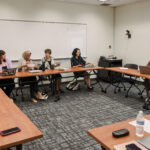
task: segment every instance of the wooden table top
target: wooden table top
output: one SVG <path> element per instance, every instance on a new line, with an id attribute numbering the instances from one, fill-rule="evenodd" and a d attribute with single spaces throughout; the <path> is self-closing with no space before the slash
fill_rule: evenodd
<path id="1" fill-rule="evenodd" d="M 70 68 L 63 70 L 57 69 L 51 70 L 53 69 L 46 70 L 39 73 L 22 72 L 17 72 L 15 75 L 11 76 L 0 76 L 0 79 L 4 79 L 17 78 L 25 77 L 36 76 L 52 75 L 54 74 L 65 73 L 75 72 L 86 71 L 99 70 L 104 68 L 102 67 L 93 67 L 89 68 L 77 67 L 72 67 L 74 68 Z"/>
<path id="2" fill-rule="evenodd" d="M 28 142 L 38 138 L 41 138 L 43 135 L 41 131 L 34 125 L 20 109 L 14 104 L 12 100 L 9 99 L 1 89 L 0 90 L 0 131 L 15 127 L 19 127 L 21 130 L 21 132 L 20 132 L 6 136 L 4 137 L 0 135 L 0 149 L 4 149 L 7 148 Z"/>
<path id="3" fill-rule="evenodd" d="M 127 68 L 129 69 L 121 69 L 121 67 L 113 67 L 111 68 L 105 68 L 105 70 L 107 70 L 121 73 L 130 75 L 134 76 L 141 77 L 148 79 L 150 79 L 150 75 L 146 74 L 142 74 L 138 71 L 140 70 L 132 69 Z"/>
<path id="4" fill-rule="evenodd" d="M 128 142 L 135 140 L 141 139 L 141 138 L 136 136 L 136 130 L 135 126 L 130 125 L 129 122 L 134 120 L 136 119 L 132 119 L 130 120 L 125 121 L 121 122 L 120 122 L 105 126 L 93 129 L 87 131 L 87 133 L 103 146 L 107 150 L 114 150 L 114 145 L 116 145 Z M 129 136 L 119 138 L 115 138 L 112 136 L 112 132 L 120 129 L 122 129 L 125 128 L 129 130 L 130 132 Z M 146 132 L 144 132 L 144 137 L 150 136 L 150 134 Z M 146 116 L 144 117 L 150 120 L 150 115 L 148 115 Z"/>

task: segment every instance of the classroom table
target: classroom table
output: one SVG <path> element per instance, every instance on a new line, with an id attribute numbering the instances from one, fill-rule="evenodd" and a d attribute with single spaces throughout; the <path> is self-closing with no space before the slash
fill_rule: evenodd
<path id="1" fill-rule="evenodd" d="M 144 136 L 142 137 L 137 137 L 136 134 L 136 130 L 135 126 L 130 125 L 129 122 L 135 120 L 135 118 L 133 119 L 124 121 L 108 125 L 97 128 L 91 129 L 86 132 L 99 143 L 101 144 L 103 150 L 114 150 L 114 146 L 120 144 L 128 142 L 135 140 L 137 140 L 145 137 L 150 136 L 150 133 L 144 132 Z M 115 138 L 112 136 L 112 132 L 117 130 L 124 129 L 124 128 L 129 130 L 130 134 L 127 136 L 119 138 Z M 145 118 L 150 120 L 150 115 L 146 115 L 148 116 L 145 116 Z"/>
<path id="2" fill-rule="evenodd" d="M 6 136 L 1 136 L 0 134 L 0 150 L 16 146 L 17 150 L 21 150 L 22 148 L 22 144 L 28 142 L 29 142 L 42 137 L 43 135 L 42 133 L 29 119 L 13 102 L 11 99 L 6 96 L 4 92 L 0 89 L 0 131 L 1 131 L 15 127 L 19 127 L 21 130 L 21 132 L 20 132 Z"/>
<path id="3" fill-rule="evenodd" d="M 105 68 L 105 70 L 113 71 L 114 72 L 128 75 L 138 77 L 147 78 L 145 79 L 150 79 L 150 75 L 144 74 L 142 74 L 138 71 L 140 70 L 127 68 L 121 67 L 113 67 L 111 68 Z M 104 91 L 106 93 L 108 88 L 112 85 L 117 87 L 114 83 L 113 85 L 113 80 L 112 83 L 108 84 Z M 142 99 L 143 98 L 142 93 L 143 93 L 145 89 L 142 91 L 138 88 L 139 92 L 139 96 L 140 94 Z M 127 95 L 126 96 L 127 98 Z"/>
<path id="4" fill-rule="evenodd" d="M 140 77 L 146 79 L 150 79 L 150 75 L 146 74 L 141 74 L 139 70 L 135 69 L 126 68 L 120 67 L 114 67 L 110 68 L 104 68 L 107 70 L 120 73 L 129 75 L 137 77 Z M 143 108 L 148 110 L 149 108 L 148 107 L 150 103 L 150 102 L 149 98 L 148 101 L 146 98 L 145 103 L 143 106 Z M 145 89 L 138 94 L 141 95 L 142 98 L 142 93 L 143 93 Z M 105 91 L 106 94 L 106 90 L 109 86 L 109 85 L 105 88 L 104 92 Z"/>
<path id="5" fill-rule="evenodd" d="M 128 69 L 121 67 L 113 67 L 111 68 L 105 68 L 105 70 L 107 70 L 120 73 L 125 74 L 132 75 L 133 76 L 140 77 L 148 79 L 150 79 L 150 75 L 146 74 L 141 74 L 139 71 L 139 70 L 127 68 Z"/>
<path id="6" fill-rule="evenodd" d="M 71 67 L 73 68 L 63 69 L 55 69 L 51 70 L 53 69 L 47 69 L 49 70 L 42 71 L 38 73 L 22 72 L 18 72 L 14 75 L 10 76 L 0 76 L 0 79 L 4 79 L 17 78 L 27 77 L 36 76 L 42 76 L 51 75 L 65 73 L 77 72 L 84 71 L 91 71 L 96 70 L 103 69 L 103 67 L 92 67 L 88 68 L 80 67 Z"/>
<path id="7" fill-rule="evenodd" d="M 87 67 L 89 68 L 81 67 L 74 67 L 65 69 L 61 68 L 63 69 L 47 69 L 49 70 L 42 71 L 38 73 L 33 73 L 26 71 L 28 72 L 18 72 L 14 75 L 10 76 L 0 76 L 0 79 L 4 79 L 19 78 L 27 77 L 38 76 L 44 76 L 58 74 L 69 73 L 73 72 L 88 71 L 94 71 L 94 74 L 96 74 L 95 70 L 103 69 L 103 67 L 98 67 L 94 66 L 96 67 Z M 54 101 L 58 101 L 60 98 L 59 94 L 60 93 L 56 92 L 56 80 L 54 77 L 52 80 L 51 78 L 52 85 L 52 87 L 51 85 L 53 95 L 56 95 L 56 100 Z M 100 85 L 100 81 L 96 81 L 98 82 L 95 84 L 99 84 L 100 87 L 102 92 L 103 92 L 103 88 L 101 84 Z"/>

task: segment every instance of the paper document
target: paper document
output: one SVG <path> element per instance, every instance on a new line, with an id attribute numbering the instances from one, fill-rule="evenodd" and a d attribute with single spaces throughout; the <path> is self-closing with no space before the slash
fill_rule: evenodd
<path id="1" fill-rule="evenodd" d="M 150 133 L 150 120 L 144 119 L 144 131 Z M 132 125 L 135 126 L 136 126 L 136 120 L 128 123 Z"/>
<path id="2" fill-rule="evenodd" d="M 114 146 L 114 150 L 127 150 L 126 145 L 131 144 L 135 144 L 136 145 L 143 150 L 149 150 L 137 142 L 135 141 L 130 141 L 130 142 L 117 145 Z"/>
<path id="3" fill-rule="evenodd" d="M 127 70 L 129 68 L 121 67 L 120 68 L 120 69 Z"/>

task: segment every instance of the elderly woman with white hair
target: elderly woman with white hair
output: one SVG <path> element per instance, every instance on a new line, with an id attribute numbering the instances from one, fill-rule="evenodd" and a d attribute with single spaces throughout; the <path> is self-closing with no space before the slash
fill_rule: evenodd
<path id="1" fill-rule="evenodd" d="M 37 99 L 45 100 L 44 99 L 46 98 L 43 96 L 42 95 L 38 88 L 38 84 L 37 80 L 35 76 L 31 77 L 27 77 L 21 78 L 19 79 L 21 84 L 24 85 L 30 85 L 30 89 L 31 101 L 35 103 L 37 103 Z M 31 68 L 29 68 L 30 64 L 34 64 L 33 67 L 35 70 L 37 67 L 37 65 L 35 64 L 33 62 L 31 58 L 31 52 L 29 51 L 24 51 L 23 55 L 22 53 L 22 58 L 19 60 L 18 65 L 18 70 L 19 72 L 23 71 L 27 71 Z"/>

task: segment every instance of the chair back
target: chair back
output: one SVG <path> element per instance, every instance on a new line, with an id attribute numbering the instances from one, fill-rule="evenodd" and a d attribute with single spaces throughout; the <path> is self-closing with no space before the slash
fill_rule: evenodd
<path id="1" fill-rule="evenodd" d="M 138 65 L 136 64 L 125 64 L 124 67 L 127 68 L 134 69 L 138 69 Z"/>

